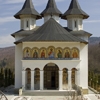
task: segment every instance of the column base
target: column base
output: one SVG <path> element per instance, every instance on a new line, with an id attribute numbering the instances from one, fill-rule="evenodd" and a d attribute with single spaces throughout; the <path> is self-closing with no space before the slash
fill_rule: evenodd
<path id="1" fill-rule="evenodd" d="M 83 94 L 88 94 L 88 89 L 82 89 Z"/>

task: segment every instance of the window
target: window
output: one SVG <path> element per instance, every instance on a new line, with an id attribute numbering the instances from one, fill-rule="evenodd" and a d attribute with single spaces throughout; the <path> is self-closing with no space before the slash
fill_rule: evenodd
<path id="1" fill-rule="evenodd" d="M 29 23 L 27 19 L 26 23 L 26 27 L 29 27 Z"/>
<path id="2" fill-rule="evenodd" d="M 77 26 L 77 21 L 75 19 L 75 29 Z"/>

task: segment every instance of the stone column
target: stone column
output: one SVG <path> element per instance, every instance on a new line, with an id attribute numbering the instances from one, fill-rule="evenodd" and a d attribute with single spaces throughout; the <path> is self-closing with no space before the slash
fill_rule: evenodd
<path id="1" fill-rule="evenodd" d="M 80 70 L 78 69 L 79 70 L 75 70 L 75 83 L 76 85 L 80 85 Z"/>
<path id="2" fill-rule="evenodd" d="M 68 69 L 68 89 L 71 90 L 72 88 L 72 82 L 71 77 L 72 71 L 71 70 L 69 71 Z"/>
<path id="3" fill-rule="evenodd" d="M 34 71 L 35 70 L 31 71 L 31 90 L 34 90 Z"/>
<path id="4" fill-rule="evenodd" d="M 63 73 L 62 69 L 60 72 L 59 70 L 59 90 L 62 90 L 62 71 Z"/>
<path id="5" fill-rule="evenodd" d="M 44 71 L 41 70 L 40 73 L 40 90 L 43 90 L 44 86 L 43 88 L 44 84 Z"/>
<path id="6" fill-rule="evenodd" d="M 26 85 L 25 87 L 26 83 L 26 71 L 22 71 L 22 89 L 25 90 L 25 89 Z"/>

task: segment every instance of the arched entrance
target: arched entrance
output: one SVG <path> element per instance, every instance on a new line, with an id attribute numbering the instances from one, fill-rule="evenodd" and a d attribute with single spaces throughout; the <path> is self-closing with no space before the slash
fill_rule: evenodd
<path id="1" fill-rule="evenodd" d="M 51 63 L 47 64 L 44 68 L 44 89 L 58 89 L 59 83 L 59 73 L 58 75 L 59 71 L 58 73 L 59 69 L 58 66 L 56 64 Z"/>

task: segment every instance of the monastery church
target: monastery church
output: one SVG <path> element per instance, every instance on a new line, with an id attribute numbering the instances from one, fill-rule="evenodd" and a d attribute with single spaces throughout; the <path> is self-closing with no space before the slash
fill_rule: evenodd
<path id="1" fill-rule="evenodd" d="M 73 90 L 73 86 L 76 85 L 81 87 L 84 94 L 88 94 L 88 39 L 92 34 L 89 33 L 83 30 L 83 20 L 88 18 L 90 16 L 84 12 L 81 8 L 78 2 L 78 0 L 71 0 L 71 2 L 67 11 L 67 7 L 65 7 L 66 11 L 64 14 L 58 9 L 55 0 L 48 0 L 46 7 L 40 14 L 37 12 L 32 1 L 33 0 L 25 0 L 25 2 L 22 8 L 19 12 L 14 15 L 15 18 L 20 20 L 20 30 L 12 34 L 11 34 L 15 39 L 15 89 L 17 90 L 22 87 L 23 91 L 44 91 L 46 90 L 51 91 L 49 90 L 64 91 Z M 44 18 L 44 22 L 43 25 L 39 26 L 36 25 L 36 20 L 42 19 L 40 18 Z M 67 26 L 65 27 L 61 26 L 59 22 L 60 18 L 66 22 Z"/>

